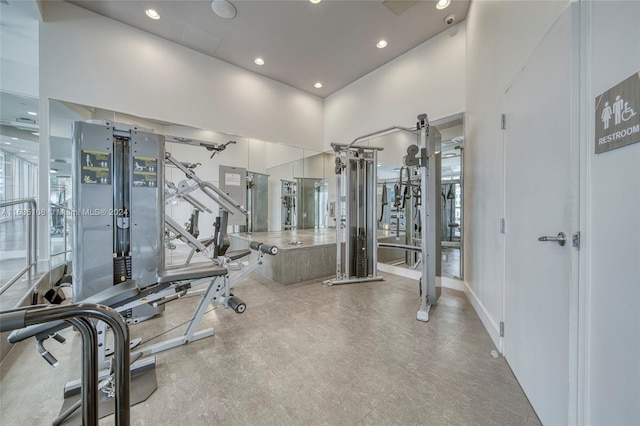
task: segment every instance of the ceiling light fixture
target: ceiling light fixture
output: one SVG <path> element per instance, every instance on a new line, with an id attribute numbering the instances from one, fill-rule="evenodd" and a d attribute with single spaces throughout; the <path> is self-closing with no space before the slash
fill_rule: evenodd
<path id="1" fill-rule="evenodd" d="M 380 49 L 385 48 L 388 44 L 385 40 L 381 40 L 377 42 L 376 47 Z"/>
<path id="2" fill-rule="evenodd" d="M 18 152 L 22 153 L 26 153 L 26 150 L 21 150 Z"/>
<path id="3" fill-rule="evenodd" d="M 262 58 L 259 57 L 254 60 L 255 64 L 259 65 L 261 65 L 259 66 L 264 65 L 265 62 L 264 61 Z"/>
<path id="4" fill-rule="evenodd" d="M 314 85 L 315 88 L 319 89 L 323 87 L 323 86 L 321 82 L 316 82 Z"/>
<path id="5" fill-rule="evenodd" d="M 317 4 L 321 2 L 323 0 L 308 0 L 313 4 Z"/>
<path id="6" fill-rule="evenodd" d="M 50 173 L 54 174 L 59 172 L 57 171 L 59 170 L 54 169 L 50 169 Z"/>
<path id="7" fill-rule="evenodd" d="M 438 0 L 438 1 L 436 4 L 436 8 L 440 10 L 447 8 L 450 4 L 450 0 Z"/>
<path id="8" fill-rule="evenodd" d="M 39 132 L 33 132 L 31 133 L 35 136 L 39 136 L 40 135 Z"/>
<path id="9" fill-rule="evenodd" d="M 5 145 L 11 145 L 11 142 L 4 142 Z"/>
<path id="10" fill-rule="evenodd" d="M 226 19 L 230 19 L 235 17 L 237 12 L 236 8 L 233 4 L 226 0 L 212 0 L 211 7 L 214 13 L 219 16 Z"/>
<path id="11" fill-rule="evenodd" d="M 28 114 L 33 116 L 37 116 L 38 114 L 35 112 L 29 111 Z"/>
<path id="12" fill-rule="evenodd" d="M 158 12 L 153 9 L 147 9 L 145 12 L 148 17 L 154 20 L 159 20 L 160 18 L 160 16 Z"/>
<path id="13" fill-rule="evenodd" d="M 19 139 L 15 137 L 11 137 L 12 140 L 17 140 Z"/>

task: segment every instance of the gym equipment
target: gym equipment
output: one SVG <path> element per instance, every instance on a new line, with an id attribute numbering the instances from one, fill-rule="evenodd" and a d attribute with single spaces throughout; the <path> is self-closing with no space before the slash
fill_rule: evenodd
<path id="1" fill-rule="evenodd" d="M 379 222 L 383 222 L 384 216 L 385 207 L 389 204 L 388 200 L 387 187 L 386 183 L 382 184 L 381 205 L 381 211 L 380 215 Z"/>
<path id="2" fill-rule="evenodd" d="M 348 145 L 331 144 L 336 156 L 337 191 L 339 211 L 348 234 L 343 240 L 343 230 L 337 225 L 337 278 L 325 282 L 329 285 L 376 280 L 382 279 L 376 275 L 376 254 L 378 246 L 374 216 L 377 212 L 375 191 L 376 185 L 377 148 L 369 147 L 353 147 L 356 143 L 370 137 L 394 130 L 408 131 L 417 134 L 418 143 L 408 147 L 404 162 L 407 169 L 417 168 L 420 178 L 420 190 L 410 194 L 415 197 L 415 205 L 419 207 L 419 219 L 415 222 L 421 238 L 411 237 L 409 244 L 394 244 L 384 243 L 380 247 L 404 249 L 413 252 L 419 251 L 412 244 L 420 242 L 420 261 L 422 268 L 422 277 L 420 281 L 420 305 L 416 318 L 421 321 L 429 321 L 430 306 L 438 301 L 442 288 L 437 284 L 441 262 L 439 218 L 440 214 L 439 193 L 435 189 L 440 187 L 440 155 L 441 135 L 437 129 L 431 128 L 426 114 L 418 115 L 415 129 L 399 126 L 394 126 L 356 138 Z M 399 183 L 395 189 L 395 206 L 401 208 L 409 195 L 409 188 L 413 188 L 412 174 L 409 170 L 405 190 L 401 191 Z M 373 253 L 371 265 L 368 261 L 367 253 Z M 369 275 L 364 276 L 364 265 Z M 373 241 L 373 248 L 368 244 Z M 355 270 L 354 277 L 350 272 Z M 344 250 L 341 244 L 344 240 Z"/>
<path id="3" fill-rule="evenodd" d="M 164 138 L 138 127 L 105 121 L 74 122 L 72 143 L 73 209 L 73 302 L 80 302 L 113 286 L 133 279 L 142 287 L 155 284 L 158 267 L 164 263 L 164 251 L 161 244 L 163 235 L 162 198 L 158 183 L 163 181 Z M 127 313 L 127 320 L 136 321 L 151 317 L 161 312 L 164 307 L 154 308 L 144 305 Z"/>
<path id="4" fill-rule="evenodd" d="M 297 194 L 297 182 L 284 180 L 281 180 L 281 194 L 282 207 L 281 214 L 282 230 L 291 230 L 297 228 L 296 202 Z"/>
<path id="5" fill-rule="evenodd" d="M 228 252 L 227 217 L 236 212 L 246 213 L 243 207 L 211 183 L 200 180 L 194 173 L 195 165 L 181 163 L 164 151 L 163 137 L 132 126 L 106 122 L 74 122 L 73 156 L 74 194 L 74 302 L 95 303 L 114 307 L 128 323 L 137 323 L 162 312 L 166 303 L 183 297 L 200 296 L 201 300 L 181 337 L 139 349 L 132 358 L 136 359 L 213 335 L 213 328 L 196 332 L 208 306 L 213 303 L 243 313 L 247 305 L 231 294 L 230 290 L 260 264 L 264 254 L 277 255 L 278 248 L 255 242 L 250 247 L 259 253 L 253 264 L 235 264 L 240 271 L 232 276 L 229 271 L 232 262 L 250 254 L 252 250 L 245 250 L 233 256 Z M 181 184 L 177 187 L 167 186 L 173 195 L 185 198 L 192 190 L 199 189 L 219 205 L 218 232 L 213 240 L 212 262 L 176 267 L 165 268 L 161 242 L 165 225 L 189 236 L 193 244 L 199 244 L 194 226 L 189 233 L 164 214 L 163 197 L 157 184 L 164 181 L 164 159 L 183 171 L 193 184 Z M 13 343 L 35 336 L 37 350 L 52 366 L 58 361 L 44 347 L 43 341 L 51 337 L 62 343 L 65 339 L 56 333 L 69 325 L 61 322 L 29 327 L 12 332 L 7 340 Z M 137 393 L 134 403 L 144 401 L 155 389 L 155 357 L 150 357 L 136 362 L 132 367 L 132 382 L 142 384 L 143 391 Z M 101 390 L 111 396 L 114 384 L 107 363 L 105 323 L 97 323 L 98 365 L 103 369 L 99 376 Z M 62 409 L 65 418 L 79 408 L 81 404 L 71 401 L 80 390 L 80 382 L 70 382 L 65 388 L 65 398 L 69 398 Z M 207 285 L 204 290 L 190 291 L 194 286 Z M 109 414 L 101 405 L 101 415 Z"/>
<path id="6" fill-rule="evenodd" d="M 214 157 L 216 154 L 220 153 L 226 149 L 230 144 L 236 144 L 236 141 L 229 141 L 223 144 L 209 142 L 182 137 L 170 136 L 165 136 L 165 141 L 168 142 L 186 144 L 203 147 L 212 152 L 210 159 Z"/>
<path id="7" fill-rule="evenodd" d="M 0 313 L 0 332 L 11 331 L 38 324 L 47 326 L 49 322 L 68 322 L 67 326 L 73 324 L 82 335 L 82 398 L 77 408 L 82 407 L 82 425 L 98 425 L 98 367 L 97 363 L 98 333 L 91 319 L 98 320 L 108 324 L 114 333 L 115 339 L 114 381 L 115 417 L 116 425 L 130 425 L 130 363 L 128 327 L 120 315 L 111 308 L 95 304 L 84 303 L 53 307 L 33 306 Z M 72 413 L 66 412 L 53 422 L 58 425 Z"/>
<path id="8" fill-rule="evenodd" d="M 442 244 L 445 246 L 460 247 L 460 223 L 456 219 L 456 191 L 460 191 L 460 180 L 456 179 L 443 182 L 441 186 L 442 204 L 442 211 L 441 232 L 443 236 Z"/>
<path id="9" fill-rule="evenodd" d="M 199 190 L 212 200 L 219 205 L 219 214 L 214 224 L 214 236 L 201 242 L 190 232 L 181 226 L 172 218 L 165 214 L 166 236 L 167 244 L 171 244 L 171 240 L 178 238 L 188 244 L 192 250 L 187 260 L 188 264 L 195 252 L 199 252 L 214 260 L 225 254 L 229 246 L 227 231 L 229 224 L 229 216 L 239 212 L 242 215 L 247 216 L 247 211 L 243 204 L 239 203 L 226 193 L 211 183 L 200 179 L 193 168 L 188 168 L 169 153 L 165 153 L 166 162 L 176 167 L 184 173 L 187 179 L 180 182 L 177 186 L 167 183 L 166 204 L 177 198 L 184 199 L 199 211 L 213 212 L 208 207 L 189 194 L 195 190 Z M 228 178 L 235 182 L 247 174 L 243 172 L 240 177 L 234 176 Z M 244 223 L 244 219 L 240 218 L 236 223 Z M 232 170 L 228 173 L 236 175 L 235 170 Z M 241 194 L 244 191 L 235 191 Z"/>
<path id="10" fill-rule="evenodd" d="M 255 232 L 263 232 L 268 231 L 268 181 L 269 175 L 253 172 L 247 172 L 247 212 L 248 210 L 246 231 L 250 233 Z"/>
<path id="11" fill-rule="evenodd" d="M 324 282 L 329 285 L 344 284 L 371 281 L 382 281 L 382 277 L 377 275 L 377 198 L 376 194 L 377 176 L 377 152 L 383 148 L 369 147 L 351 147 L 359 138 L 349 145 L 331 144 L 336 156 L 336 175 L 337 216 L 340 220 L 336 227 L 336 245 L 337 249 L 336 268 L 336 278 Z"/>
<path id="12" fill-rule="evenodd" d="M 417 167 L 420 172 L 420 187 L 421 201 L 420 205 L 421 229 L 421 264 L 422 268 L 421 289 L 421 303 L 417 315 L 417 319 L 425 322 L 429 320 L 429 314 L 431 305 L 437 302 L 441 292 L 441 287 L 437 285 L 437 277 L 441 262 L 440 253 L 440 230 L 438 225 L 440 210 L 439 202 L 440 174 L 440 150 L 441 136 L 437 129 L 431 128 L 426 114 L 422 114 L 417 117 L 416 127 L 419 139 L 419 144 L 409 146 L 405 160 L 407 166 Z"/>

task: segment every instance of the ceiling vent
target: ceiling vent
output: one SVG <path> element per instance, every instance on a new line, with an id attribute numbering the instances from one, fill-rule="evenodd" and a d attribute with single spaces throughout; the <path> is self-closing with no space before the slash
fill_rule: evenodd
<path id="1" fill-rule="evenodd" d="M 386 0 L 382 3 L 385 7 L 397 16 L 401 15 L 405 12 L 411 7 L 419 1 L 417 0 Z"/>

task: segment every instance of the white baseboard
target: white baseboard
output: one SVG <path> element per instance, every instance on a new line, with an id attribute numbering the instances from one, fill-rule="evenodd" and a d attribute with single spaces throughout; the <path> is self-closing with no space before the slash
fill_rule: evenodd
<path id="1" fill-rule="evenodd" d="M 467 298 L 470 302 L 493 341 L 498 350 L 502 353 L 503 349 L 502 344 L 502 339 L 500 336 L 500 331 L 499 324 L 495 322 L 474 292 L 467 283 L 464 283 L 464 291 Z"/>
<path id="2" fill-rule="evenodd" d="M 472 305 L 478 316 L 491 337 L 495 345 L 502 354 L 502 340 L 500 336 L 499 325 L 490 315 L 480 300 L 466 282 L 445 277 L 442 277 L 440 282 L 443 287 L 464 292 L 467 298 Z M 419 280 L 421 276 L 421 271 L 400 267 L 382 263 L 378 263 L 378 271 L 390 273 L 411 279 Z"/>

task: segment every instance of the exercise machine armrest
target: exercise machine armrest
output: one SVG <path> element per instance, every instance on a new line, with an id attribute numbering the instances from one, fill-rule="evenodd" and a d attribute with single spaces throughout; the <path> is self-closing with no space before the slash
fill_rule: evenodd
<path id="1" fill-rule="evenodd" d="M 238 260 L 245 257 L 250 255 L 251 254 L 251 250 L 247 249 L 245 250 L 241 250 L 229 251 L 224 255 L 232 261 Z"/>

